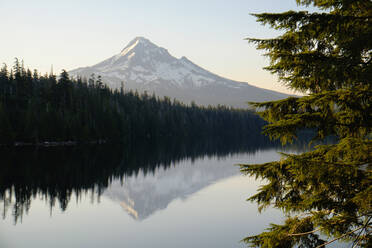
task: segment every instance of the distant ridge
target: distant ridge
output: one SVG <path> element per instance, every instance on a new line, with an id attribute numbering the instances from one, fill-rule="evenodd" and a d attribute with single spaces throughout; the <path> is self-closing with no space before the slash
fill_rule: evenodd
<path id="1" fill-rule="evenodd" d="M 95 65 L 76 69 L 69 72 L 71 76 L 80 76 L 89 78 L 92 74 L 101 75 L 104 82 L 111 88 L 119 88 L 123 81 L 125 89 L 137 90 L 141 92 L 147 91 L 150 94 L 154 93 L 159 96 L 168 96 L 179 100 L 186 103 L 194 102 L 203 105 L 223 105 L 247 108 L 246 101 L 265 101 L 282 99 L 288 97 L 289 95 L 253 86 L 247 83 L 230 80 L 219 76 L 208 71 L 193 63 L 185 57 L 178 59 L 169 54 L 165 48 L 159 47 L 144 37 L 137 37 L 131 41 L 117 54 Z"/>

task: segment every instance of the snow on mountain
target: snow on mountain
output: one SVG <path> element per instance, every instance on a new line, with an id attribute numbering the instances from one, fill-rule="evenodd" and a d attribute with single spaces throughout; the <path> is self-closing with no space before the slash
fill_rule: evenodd
<path id="1" fill-rule="evenodd" d="M 120 53 L 90 67 L 85 67 L 76 69 L 69 72 L 71 76 L 81 76 L 89 78 L 92 74 L 101 75 L 104 82 L 111 88 L 120 88 L 122 81 L 124 84 L 124 88 L 136 90 L 142 92 L 146 91 L 150 94 L 154 93 L 159 96 L 167 96 L 177 99 L 186 103 L 195 102 L 202 105 L 224 105 L 238 107 L 247 107 L 246 101 L 265 101 L 285 98 L 289 95 L 252 86 L 247 83 L 234 81 L 221 77 L 206 70 L 193 63 L 185 57 L 178 59 L 169 54 L 167 50 L 157 46 L 147 39 L 142 37 L 137 37 L 130 42 Z"/>

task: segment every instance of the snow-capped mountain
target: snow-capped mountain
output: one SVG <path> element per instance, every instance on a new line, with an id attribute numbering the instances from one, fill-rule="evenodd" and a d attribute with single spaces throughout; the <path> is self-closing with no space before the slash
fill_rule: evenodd
<path id="1" fill-rule="evenodd" d="M 158 96 L 168 96 L 172 98 L 176 98 L 181 101 L 187 103 L 194 101 L 198 104 L 205 105 L 225 105 L 237 107 L 247 107 L 246 101 L 265 101 L 286 98 L 288 95 L 252 86 L 247 83 L 234 81 L 221 77 L 206 70 L 193 63 L 185 57 L 178 59 L 169 54 L 167 50 L 157 46 L 147 39 L 142 37 L 137 37 L 128 44 L 120 53 L 109 58 L 93 66 L 80 68 L 68 72 L 73 76 L 82 76 L 88 78 L 93 74 L 100 75 L 105 83 L 112 88 L 120 88 L 123 81 L 124 89 L 136 89 L 140 92 L 146 91 L 150 94 L 154 93 Z"/>
<path id="2" fill-rule="evenodd" d="M 105 196 L 117 203 L 131 216 L 135 219 L 141 221 L 147 218 L 159 210 L 166 209 L 171 202 L 177 199 L 185 199 L 206 187 L 217 182 L 217 181 L 237 175 L 239 175 L 239 168 L 230 164 L 226 160 L 213 158 L 206 159 L 202 158 L 195 161 L 187 160 L 181 162 L 175 165 L 165 169 L 160 167 L 153 172 L 145 174 L 141 170 L 137 175 L 126 176 L 120 181 L 114 181 L 108 189 L 104 193 Z M 245 155 L 237 155 L 235 159 L 243 157 Z M 236 159 L 241 162 L 242 160 Z"/>
<path id="3" fill-rule="evenodd" d="M 119 180 L 113 181 L 109 187 L 104 191 L 103 196 L 108 198 L 120 205 L 127 213 L 135 219 L 141 221 L 146 219 L 155 213 L 161 210 L 165 210 L 175 200 L 181 200 L 186 201 L 194 195 L 209 186 L 217 183 L 225 179 L 242 175 L 238 166 L 232 166 L 238 164 L 245 163 L 252 164 L 263 163 L 280 159 L 280 154 L 276 151 L 283 151 L 281 147 L 257 147 L 256 150 L 252 150 L 246 153 L 236 153 L 221 157 L 215 156 L 206 156 L 195 159 L 191 158 L 185 159 L 181 161 L 173 161 L 172 166 L 166 167 L 159 167 L 153 171 L 146 173 L 141 169 L 135 174 L 125 175 Z M 257 181 L 257 185 L 253 189 L 258 187 L 262 182 Z M 291 153 L 296 150 L 286 150 Z M 224 198 L 223 193 L 220 198 Z M 253 178 L 247 180 L 254 180 Z"/>

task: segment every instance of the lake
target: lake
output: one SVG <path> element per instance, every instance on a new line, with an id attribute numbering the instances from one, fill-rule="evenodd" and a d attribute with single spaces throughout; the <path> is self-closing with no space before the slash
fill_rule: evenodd
<path id="1" fill-rule="evenodd" d="M 248 145 L 229 146 L 222 143 L 218 146 L 203 142 L 196 145 L 178 145 L 141 144 L 128 147 L 114 146 L 95 146 L 80 148 L 26 148 L 2 151 L 3 163 L 0 170 L 1 211 L 4 218 L 0 221 L 0 247 L 8 248 L 29 247 L 163 247 L 244 247 L 240 240 L 247 236 L 256 234 L 264 230 L 270 222 L 280 223 L 284 215 L 279 210 L 268 209 L 260 214 L 257 209 L 257 204 L 245 201 L 248 197 L 255 193 L 262 182 L 240 174 L 237 164 L 244 163 L 260 163 L 277 160 L 281 157 L 276 153 L 284 148 L 265 143 L 253 142 Z"/>

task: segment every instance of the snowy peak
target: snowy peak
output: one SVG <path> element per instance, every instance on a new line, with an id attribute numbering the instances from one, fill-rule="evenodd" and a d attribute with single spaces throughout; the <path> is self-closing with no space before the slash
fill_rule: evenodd
<path id="1" fill-rule="evenodd" d="M 136 38 L 129 42 L 127 46 L 125 46 L 123 50 L 117 55 L 120 57 L 122 56 L 127 57 L 132 57 L 136 55 L 137 53 L 137 56 L 164 56 L 171 57 L 171 56 L 165 48 L 159 47 L 153 43 L 149 40 L 143 37 L 136 37 Z"/>
<path id="2" fill-rule="evenodd" d="M 136 40 L 132 40 L 120 53 L 123 57 L 124 56 L 129 53 L 138 45 L 139 41 L 138 39 L 134 39 Z"/>
<path id="3" fill-rule="evenodd" d="M 117 54 L 95 65 L 88 67 L 80 68 L 70 71 L 71 76 L 81 76 L 89 78 L 93 74 L 102 76 L 104 82 L 112 88 L 119 88 L 124 81 L 125 88 L 141 92 L 146 91 L 150 93 L 154 92 L 157 96 L 166 96 L 177 99 L 186 103 L 194 102 L 204 105 L 225 105 L 237 107 L 247 107 L 246 101 L 265 101 L 281 99 L 287 97 L 287 95 L 272 91 L 259 88 L 252 86 L 247 83 L 239 82 L 224 78 L 210 72 L 197 65 L 185 57 L 177 58 L 173 56 L 164 48 L 157 46 L 149 40 L 143 37 L 137 37 L 132 40 Z"/>
<path id="4" fill-rule="evenodd" d="M 152 49 L 157 48 L 161 48 L 154 44 L 149 40 L 143 37 L 136 37 L 136 38 L 129 42 L 121 52 L 120 54 L 124 55 L 128 53 L 129 52 L 141 49 L 141 50 L 144 49 L 148 48 Z"/>

